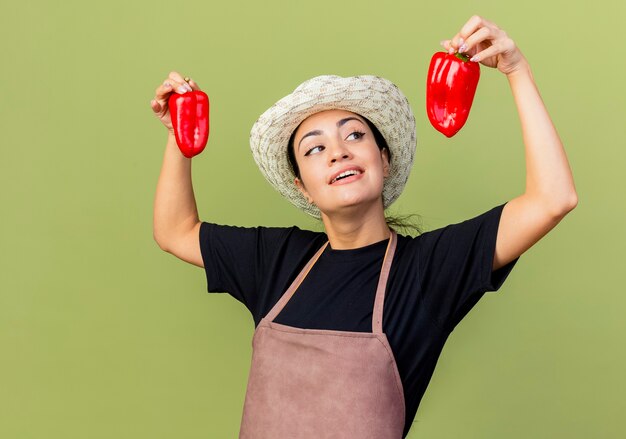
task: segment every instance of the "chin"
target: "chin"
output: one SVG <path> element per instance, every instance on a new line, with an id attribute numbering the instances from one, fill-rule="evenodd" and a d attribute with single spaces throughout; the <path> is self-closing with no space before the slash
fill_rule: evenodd
<path id="1" fill-rule="evenodd" d="M 345 213 L 353 211 L 361 211 L 371 209 L 378 203 L 382 203 L 381 194 L 377 197 L 364 197 L 356 194 L 353 196 L 346 196 L 330 205 L 318 206 L 321 211 L 328 215 L 340 213 Z"/>

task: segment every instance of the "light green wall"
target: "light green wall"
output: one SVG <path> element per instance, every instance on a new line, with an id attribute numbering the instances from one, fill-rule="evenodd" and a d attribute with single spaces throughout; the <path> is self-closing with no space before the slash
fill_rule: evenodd
<path id="1" fill-rule="evenodd" d="M 623 438 L 626 355 L 624 348 L 626 291 L 621 280 L 625 249 L 624 142 L 625 90 L 622 27 L 626 8 L 624 1 L 558 2 L 541 0 L 452 2 L 287 2 L 113 1 L 105 2 L 5 2 L 1 7 L 0 161 L 0 437 L 25 439 L 230 438 L 237 436 L 250 359 L 253 322 L 244 306 L 225 294 L 207 295 L 204 272 L 160 250 L 152 238 L 152 205 L 167 136 L 148 106 L 155 89 L 171 69 L 192 76 L 211 97 L 211 133 L 207 150 L 193 160 L 194 187 L 201 219 L 225 224 L 317 227 L 270 188 L 256 168 L 248 147 L 249 130 L 260 113 L 307 78 L 321 74 L 375 74 L 393 80 L 407 95 L 417 116 L 418 148 L 413 175 L 395 210 L 422 215 L 427 230 L 467 219 L 523 193 L 525 181 L 524 148 L 513 100 L 505 76 L 484 67 L 471 116 L 465 128 L 450 141 L 430 127 L 424 108 L 425 75 L 431 54 L 475 12 L 495 21 L 511 35 L 531 63 L 538 86 L 566 147 L 579 195 L 579 206 L 545 238 L 523 255 L 499 293 L 487 294 L 450 336 L 417 415 L 409 438 Z"/>

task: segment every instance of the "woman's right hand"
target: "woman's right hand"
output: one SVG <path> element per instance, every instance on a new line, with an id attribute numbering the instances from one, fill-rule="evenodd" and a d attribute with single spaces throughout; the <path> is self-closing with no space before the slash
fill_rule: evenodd
<path id="1" fill-rule="evenodd" d="M 196 90 L 200 90 L 199 86 L 191 78 L 187 83 L 185 80 L 178 72 L 172 71 L 164 82 L 156 89 L 154 98 L 151 102 L 151 107 L 155 115 L 163 124 L 167 128 L 169 132 L 173 134 L 173 129 L 170 114 L 168 107 L 168 101 L 171 94 L 176 93 L 183 94 L 189 91 Z"/>

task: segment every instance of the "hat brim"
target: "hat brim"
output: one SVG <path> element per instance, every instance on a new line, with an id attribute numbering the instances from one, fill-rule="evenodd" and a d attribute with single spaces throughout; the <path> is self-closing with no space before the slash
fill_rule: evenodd
<path id="1" fill-rule="evenodd" d="M 254 159 L 262 173 L 272 186 L 296 206 L 317 219 L 321 216 L 319 209 L 313 204 L 309 204 L 294 183 L 295 176 L 288 159 L 287 150 L 289 140 L 293 132 L 304 119 L 318 112 L 333 109 L 341 109 L 356 113 L 366 118 L 373 123 L 385 139 L 391 152 L 389 176 L 385 179 L 382 192 L 383 204 L 385 209 L 395 201 L 402 192 L 408 179 L 413 162 L 416 148 L 416 126 L 413 112 L 407 99 L 395 84 L 381 77 L 370 75 L 343 77 L 332 75 L 323 75 L 308 80 L 299 85 L 293 92 L 278 101 L 261 115 L 252 127 L 250 135 L 250 144 Z"/>

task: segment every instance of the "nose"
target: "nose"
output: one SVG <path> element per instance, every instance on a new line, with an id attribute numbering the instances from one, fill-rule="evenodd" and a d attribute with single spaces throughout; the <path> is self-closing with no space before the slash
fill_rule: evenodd
<path id="1" fill-rule="evenodd" d="M 331 149 L 329 156 L 329 164 L 333 164 L 338 161 L 348 159 L 352 157 L 350 152 L 342 142 L 335 142 Z"/>

